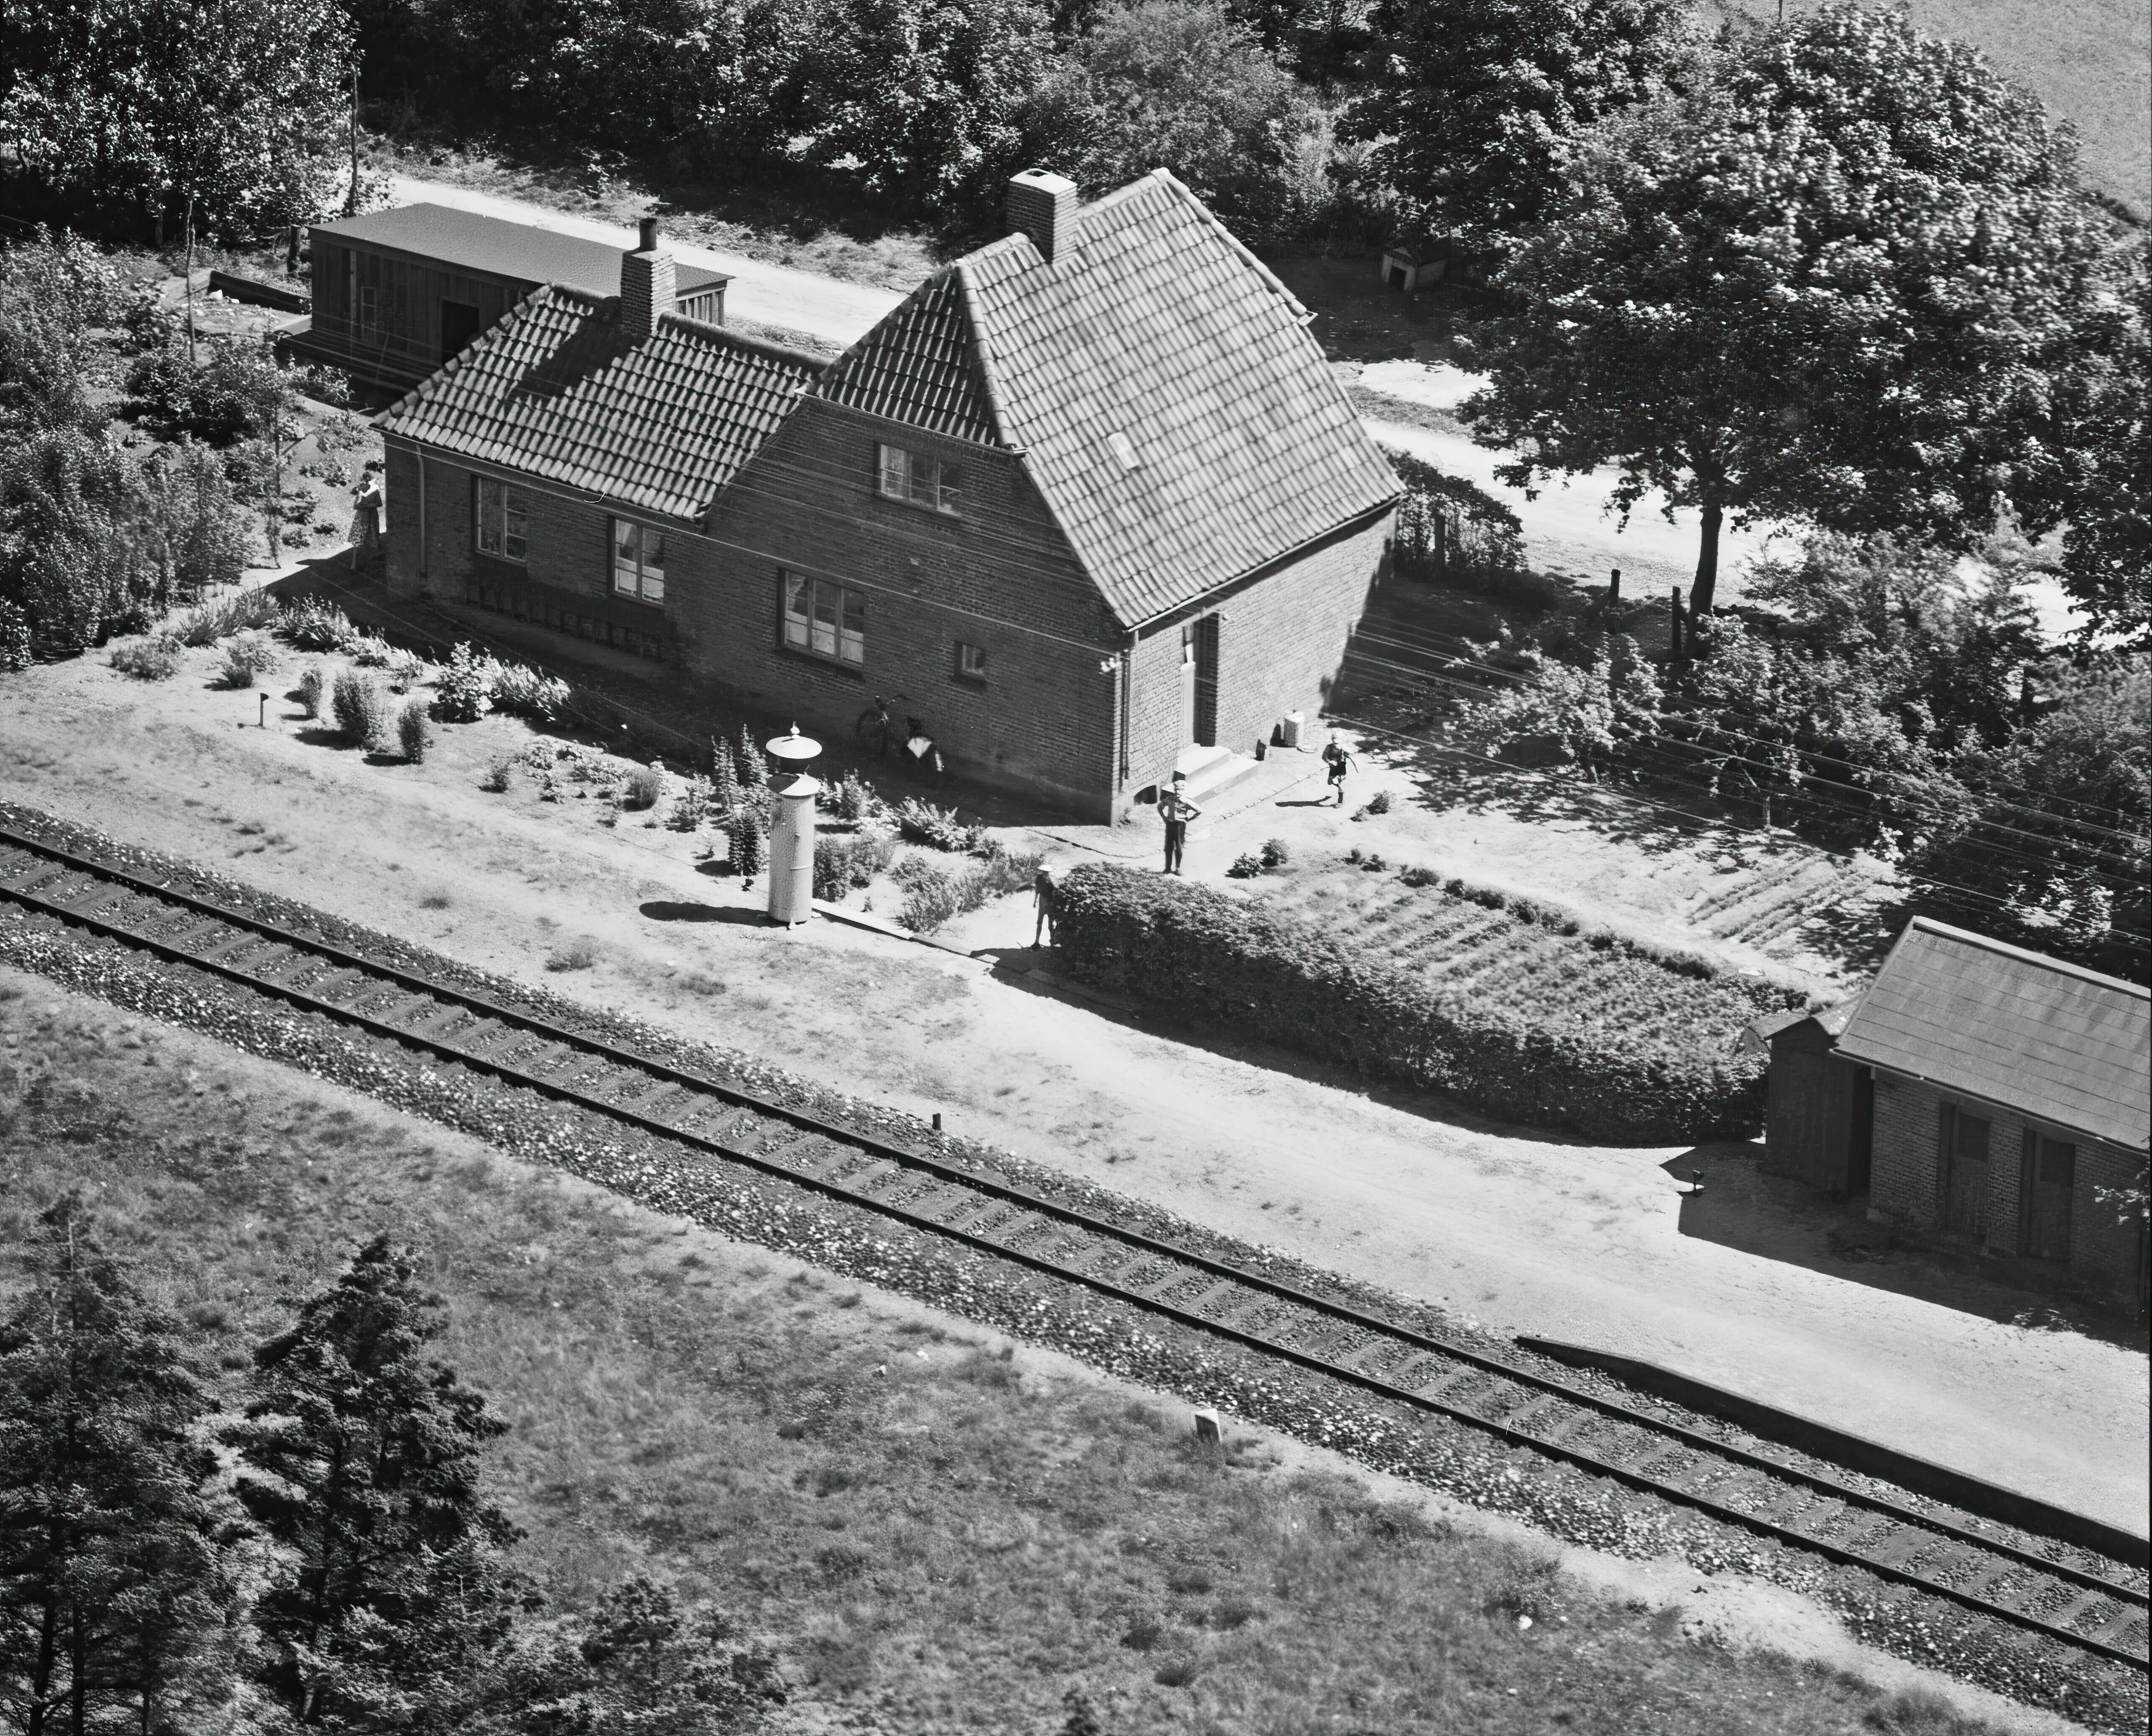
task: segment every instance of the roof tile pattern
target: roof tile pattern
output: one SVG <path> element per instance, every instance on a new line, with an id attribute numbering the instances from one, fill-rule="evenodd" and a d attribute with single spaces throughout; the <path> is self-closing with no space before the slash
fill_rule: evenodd
<path id="1" fill-rule="evenodd" d="M 1394 500 L 1398 485 L 1304 327 L 1301 306 L 1180 182 L 1161 169 L 1082 210 L 1061 256 L 1046 262 L 1026 236 L 1011 236 L 973 253 L 921 288 L 834 368 L 821 390 L 839 402 L 960 438 L 992 444 L 998 422 L 1110 607 L 1129 626 L 1167 612 Z"/>
<path id="2" fill-rule="evenodd" d="M 790 413 L 823 364 L 714 327 L 667 316 L 642 343 L 627 341 L 618 327 L 618 303 L 553 285 L 534 292 L 463 353 L 393 406 L 380 420 L 384 431 L 682 520 L 700 518 L 716 494 Z"/>
<path id="3" fill-rule="evenodd" d="M 2141 1153 L 2152 1136 L 2152 997 L 2142 987 L 1923 918 L 1916 918 L 1902 933 L 1838 1040 L 1837 1051 L 1851 1059 L 1921 1078 Z"/>
<path id="4" fill-rule="evenodd" d="M 601 296 L 615 293 L 619 285 L 623 249 L 599 241 L 453 207 L 422 202 L 311 226 L 312 235 L 393 249 L 470 271 L 537 285 L 551 282 Z M 730 280 L 722 273 L 683 261 L 676 266 L 676 288 L 681 293 Z"/>

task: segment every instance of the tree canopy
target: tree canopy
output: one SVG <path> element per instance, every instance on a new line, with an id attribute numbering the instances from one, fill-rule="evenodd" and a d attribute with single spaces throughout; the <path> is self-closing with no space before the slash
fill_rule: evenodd
<path id="1" fill-rule="evenodd" d="M 1703 519 L 1693 607 L 1712 607 L 1720 529 L 1728 517 L 1781 516 L 1852 530 L 1886 530 L 1962 546 L 1990 525 L 2016 486 L 2028 494 L 2053 432 L 2052 384 L 2082 316 L 2113 272 L 2114 224 L 2078 187 L 2069 140 L 2050 130 L 2036 101 L 2002 82 L 1970 48 L 1921 38 L 1902 18 L 1838 4 L 1722 56 L 1713 77 L 1611 120 L 1578 144 L 1564 204 L 1536 229 L 1501 275 L 1506 307 L 1472 341 L 1491 384 L 1463 407 L 1485 444 L 1522 453 L 1503 473 L 1518 484 L 1611 464 L 1619 473 L 1611 500 L 1626 514 L 1653 489 Z"/>

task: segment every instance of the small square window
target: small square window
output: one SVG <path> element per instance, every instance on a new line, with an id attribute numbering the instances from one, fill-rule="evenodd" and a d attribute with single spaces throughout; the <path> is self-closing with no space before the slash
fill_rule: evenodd
<path id="1" fill-rule="evenodd" d="M 958 642 L 957 647 L 957 674 L 960 679 L 982 683 L 987 679 L 987 653 L 983 647 L 965 642 Z"/>
<path id="2" fill-rule="evenodd" d="M 877 490 L 882 496 L 952 515 L 958 510 L 960 475 L 957 468 L 928 455 L 885 444 L 877 445 Z"/>

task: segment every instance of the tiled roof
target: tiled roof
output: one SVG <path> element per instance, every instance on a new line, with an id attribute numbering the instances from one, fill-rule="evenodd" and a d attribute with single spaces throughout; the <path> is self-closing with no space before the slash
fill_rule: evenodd
<path id="1" fill-rule="evenodd" d="M 658 332 L 638 343 L 623 340 L 617 302 L 554 286 L 541 288 L 381 418 L 383 430 L 681 520 L 699 518 L 716 493 L 788 415 L 823 364 L 819 360 L 673 316 L 660 319 Z"/>
<path id="2" fill-rule="evenodd" d="M 471 271 L 532 284 L 558 283 L 601 297 L 618 292 L 622 250 L 598 241 L 452 207 L 423 202 L 311 226 L 314 235 L 397 249 Z M 681 294 L 728 280 L 720 273 L 683 262 L 676 265 L 676 292 Z"/>
<path id="3" fill-rule="evenodd" d="M 963 439 L 1015 447 L 1081 560 L 1123 623 L 1135 624 L 1192 600 L 1394 500 L 1398 485 L 1306 331 L 1302 306 L 1174 177 L 1161 169 L 1082 210 L 1060 256 L 1046 262 L 1025 235 L 1010 236 L 970 255 L 926 285 L 834 367 L 821 389 L 836 401 Z"/>
<path id="4" fill-rule="evenodd" d="M 2152 995 L 2136 985 L 1921 917 L 1903 931 L 1872 984 L 1864 992 L 1836 1046 L 1852 1060 L 1908 1074 L 2142 1153 L 2152 1135 Z"/>

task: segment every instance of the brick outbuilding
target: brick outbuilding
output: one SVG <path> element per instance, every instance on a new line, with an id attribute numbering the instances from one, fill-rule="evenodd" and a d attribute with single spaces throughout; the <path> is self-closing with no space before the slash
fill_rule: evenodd
<path id="1" fill-rule="evenodd" d="M 642 652 L 756 707 L 845 737 L 876 694 L 922 718 L 958 772 L 1105 820 L 1152 792 L 1192 750 L 1253 749 L 1288 713 L 1318 710 L 1386 556 L 1398 486 L 1306 330 L 1307 310 L 1185 188 L 1161 170 L 1087 206 L 1065 179 L 1033 170 L 1010 185 L 1012 234 L 944 267 L 833 364 L 671 313 L 662 244 L 625 255 L 618 297 L 547 285 L 386 414 L 390 588 L 468 602 Z"/>
<path id="2" fill-rule="evenodd" d="M 1855 1001 L 1817 1019 L 1785 1021 L 1772 1033 L 1770 1149 L 1774 1166 L 1843 1188 L 1849 1167 L 1843 1154 L 1867 1148 L 1870 1210 L 1995 1253 L 2057 1263 L 2093 1287 L 2144 1304 L 2147 1252 L 2143 1198 L 2152 1127 L 2152 995 L 2143 987 L 1922 917 L 1904 930 L 1874 980 Z"/>

